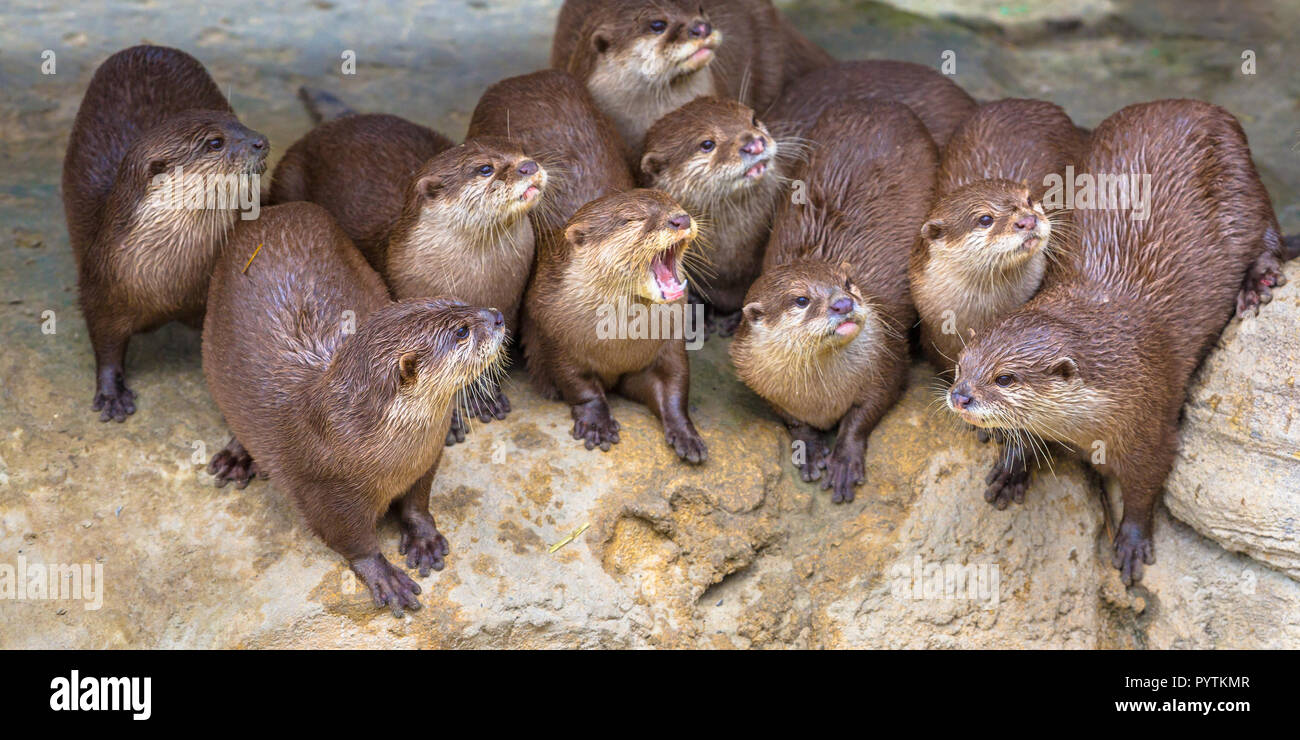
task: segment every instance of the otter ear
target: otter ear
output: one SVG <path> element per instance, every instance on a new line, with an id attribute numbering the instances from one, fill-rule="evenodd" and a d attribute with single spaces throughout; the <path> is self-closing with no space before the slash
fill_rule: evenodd
<path id="1" fill-rule="evenodd" d="M 413 352 L 405 352 L 400 357 L 398 361 L 398 368 L 400 381 L 403 386 L 415 380 L 417 373 L 417 354 Z"/>
<path id="2" fill-rule="evenodd" d="M 751 302 L 744 306 L 742 312 L 745 320 L 752 324 L 756 324 L 761 322 L 763 315 L 762 305 L 757 302 Z"/>
<path id="3" fill-rule="evenodd" d="M 641 161 L 641 169 L 644 174 L 652 177 L 656 177 L 662 172 L 666 165 L 666 161 L 663 156 L 658 154 L 647 152 L 643 157 Z"/>
<path id="4" fill-rule="evenodd" d="M 436 198 L 444 186 L 443 178 L 439 175 L 427 175 L 419 179 L 417 186 L 418 192 L 428 199 Z"/>
<path id="5" fill-rule="evenodd" d="M 579 224 L 572 224 L 565 229 L 565 237 L 567 241 L 575 246 L 581 247 L 586 242 L 588 235 L 587 229 Z"/>
<path id="6" fill-rule="evenodd" d="M 611 45 L 609 41 L 603 34 L 599 34 L 594 35 L 592 41 L 592 46 L 596 53 L 602 55 L 606 53 Z"/>
<path id="7" fill-rule="evenodd" d="M 1053 365 L 1050 372 L 1054 375 L 1067 380 L 1075 377 L 1078 373 L 1078 367 L 1076 362 L 1070 357 L 1062 357 Z"/>
<path id="8" fill-rule="evenodd" d="M 921 229 L 921 234 L 922 238 L 928 241 L 938 240 L 941 237 L 943 228 L 943 221 L 936 219 L 925 222 Z"/>

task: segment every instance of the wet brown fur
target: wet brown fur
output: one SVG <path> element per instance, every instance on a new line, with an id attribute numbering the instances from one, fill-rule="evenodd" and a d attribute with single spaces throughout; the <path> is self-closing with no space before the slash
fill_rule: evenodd
<path id="1" fill-rule="evenodd" d="M 1048 174 L 1064 177 L 1066 166 L 1077 165 L 1086 147 L 1086 139 L 1061 108 L 1044 100 L 1007 99 L 984 104 L 955 130 L 943 153 L 937 182 L 938 194 L 912 256 L 909 275 L 913 297 L 921 320 L 921 345 L 934 367 L 950 375 L 957 356 L 969 338 L 1020 305 L 1037 291 L 1049 263 L 1059 257 L 1071 228 L 1068 210 L 1044 211 L 1042 204 Z M 991 247 L 1002 239 L 1015 240 L 1020 233 L 1015 224 L 1028 215 L 1051 224 L 1050 238 L 1041 239 L 1037 247 L 1025 253 L 994 254 Z M 979 226 L 978 219 L 987 214 L 995 219 L 989 227 Z"/>
<path id="2" fill-rule="evenodd" d="M 696 230 L 685 236 L 671 230 L 667 222 L 686 213 L 662 191 L 636 190 L 606 195 L 580 208 L 567 225 L 560 240 L 543 241 L 539 246 L 538 262 L 526 296 L 522 336 L 530 375 L 542 394 L 568 402 L 574 422 L 573 437 L 584 440 L 588 449 L 599 446 L 603 451 L 619 441 L 619 426 L 610 413 L 605 393 L 612 391 L 645 405 L 663 421 L 666 440 L 683 459 L 695 464 L 704 461 L 707 448 L 688 417 L 689 370 L 684 337 L 666 338 L 599 337 L 600 308 L 617 306 L 618 302 L 648 306 L 650 301 L 634 290 L 633 281 L 648 275 L 651 256 L 671 243 L 687 246 Z"/>
<path id="3" fill-rule="evenodd" d="M 1152 564 L 1151 515 L 1175 456 L 1179 415 L 1190 378 L 1235 311 L 1246 312 L 1271 298 L 1270 288 L 1281 283 L 1279 268 L 1285 252 L 1270 201 L 1251 159 L 1245 136 L 1237 120 L 1224 109 L 1197 100 L 1170 100 L 1127 106 L 1096 127 L 1082 171 L 1100 174 L 1150 174 L 1151 211 L 1147 220 L 1132 220 L 1127 210 L 1077 209 L 1074 217 L 1080 240 L 1034 298 L 970 344 L 960 356 L 953 391 L 971 398 L 967 420 L 1007 430 L 1025 448 L 1039 449 L 1041 440 L 1061 442 L 1083 453 L 1101 473 L 1119 480 L 1124 504 L 1123 518 L 1116 536 L 1114 562 L 1126 583 L 1142 578 L 1143 564 Z M 1003 375 L 1011 381 L 1004 387 L 994 381 Z"/>
<path id="4" fill-rule="evenodd" d="M 865 480 L 863 460 L 870 432 L 903 392 L 908 366 L 907 333 L 915 319 L 906 277 L 908 259 L 932 196 L 939 156 L 922 123 L 905 105 L 884 101 L 854 101 L 828 108 L 811 132 L 813 147 L 809 160 L 793 177 L 807 183 L 808 203 L 782 202 L 765 256 L 763 274 L 749 290 L 744 318 L 730 351 L 740 377 L 774 406 L 806 453 L 800 469 L 806 481 L 825 477 L 823 487 L 834 489 L 833 501 L 852 501 L 854 486 Z M 845 346 L 830 333 L 840 320 L 829 308 L 845 297 L 854 303 L 853 318 L 862 330 Z M 827 451 L 820 431 L 839 428 L 834 448 Z M 810 300 L 805 308 L 797 306 L 799 297 Z"/>
<path id="5" fill-rule="evenodd" d="M 244 453 L 288 495 L 314 532 L 350 562 L 380 604 L 418 609 L 418 586 L 382 557 L 375 523 L 394 503 L 402 525 L 401 551 L 422 574 L 441 567 L 448 548 L 428 511 L 428 499 L 454 394 L 498 359 L 503 333 L 500 314 L 439 298 L 391 302 L 385 285 L 325 209 L 309 202 L 266 207 L 258 220 L 240 228 L 224 250 L 213 275 L 202 346 L 204 371 L 211 393 L 236 438 L 228 449 Z M 469 328 L 465 339 L 454 334 L 462 327 Z"/>
<path id="6" fill-rule="evenodd" d="M 780 160 L 776 141 L 750 108 L 737 102 L 715 97 L 701 97 L 658 120 L 647 134 L 645 152 L 641 161 L 641 185 L 665 191 L 702 223 L 700 241 L 706 264 L 692 278 L 699 295 L 716 311 L 724 314 L 738 312 L 743 307 L 745 293 L 761 271 L 763 251 L 770 232 L 773 213 L 783 189 L 781 170 L 794 163 Z M 743 174 L 758 162 L 766 162 L 767 171 L 757 180 L 748 181 Z M 765 143 L 763 152 L 754 156 L 741 150 L 758 139 Z M 713 143 L 710 152 L 702 149 L 703 140 Z"/>
<path id="7" fill-rule="evenodd" d="M 550 66 L 567 70 L 590 87 L 602 59 L 626 52 L 635 41 L 651 39 L 662 52 L 667 46 L 688 40 L 689 31 L 697 21 L 706 21 L 721 35 L 713 60 L 703 69 L 657 84 L 640 77 L 635 84 L 618 86 L 603 96 L 595 89 L 603 110 L 615 120 L 627 144 L 632 161 L 638 160 L 643 134 L 656 120 L 700 95 L 716 95 L 734 99 L 757 110 L 767 110 L 788 83 L 817 68 L 834 63 L 833 58 L 798 32 L 768 0 L 566 0 L 558 15 Z M 668 24 L 662 34 L 652 34 L 647 24 L 660 19 Z"/>
<path id="8" fill-rule="evenodd" d="M 804 137 L 825 109 L 841 101 L 880 99 L 906 104 L 922 121 L 941 152 L 953 132 L 976 110 L 977 104 L 969 95 L 946 76 L 926 66 L 906 62 L 883 60 L 845 61 L 815 70 L 788 86 L 778 101 L 768 110 L 757 108 L 760 115 L 780 137 Z"/>
<path id="9" fill-rule="evenodd" d="M 218 250 L 240 217 L 235 210 L 163 210 L 149 207 L 151 179 L 180 167 L 189 174 L 258 174 L 265 168 L 266 138 L 241 125 L 211 77 L 196 59 L 176 49 L 138 45 L 110 56 L 96 71 L 77 112 L 64 161 L 62 191 L 70 241 L 77 262 L 79 298 L 96 358 L 97 384 L 94 408 L 102 411 L 101 420 L 122 420 L 135 410 L 134 395 L 126 385 L 124 358 L 130 337 L 176 319 L 195 327 L 202 322 L 209 273 Z M 205 143 L 218 136 L 227 144 L 222 151 L 210 152 Z M 253 142 L 261 142 L 260 157 L 248 148 Z"/>

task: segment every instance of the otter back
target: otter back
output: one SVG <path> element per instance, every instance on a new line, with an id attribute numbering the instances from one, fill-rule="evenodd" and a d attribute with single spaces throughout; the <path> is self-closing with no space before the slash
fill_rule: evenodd
<path id="1" fill-rule="evenodd" d="M 977 104 L 967 93 L 941 73 L 922 65 L 896 61 L 869 60 L 842 62 L 815 70 L 787 86 L 780 99 L 766 112 L 759 107 L 759 114 L 782 136 L 805 136 L 824 110 L 839 101 L 879 99 L 904 103 L 921 119 L 936 145 L 942 150 L 954 130 L 975 111 Z"/>

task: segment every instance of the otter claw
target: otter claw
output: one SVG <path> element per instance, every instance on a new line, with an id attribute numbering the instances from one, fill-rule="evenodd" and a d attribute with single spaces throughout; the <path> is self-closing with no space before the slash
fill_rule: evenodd
<path id="1" fill-rule="evenodd" d="M 850 503 L 856 498 L 854 488 L 866 482 L 866 475 L 861 453 L 847 457 L 836 453 L 832 453 L 821 461 L 820 466 L 827 470 L 827 475 L 822 484 L 823 490 L 832 490 L 832 503 Z"/>
<path id="2" fill-rule="evenodd" d="M 416 595 L 421 592 L 421 587 L 403 572 L 394 568 L 380 553 L 350 561 L 350 566 L 367 586 L 377 607 L 389 607 L 395 617 L 402 618 L 404 609 L 419 610 L 421 605 Z"/>
<path id="3" fill-rule="evenodd" d="M 1012 501 L 1018 504 L 1023 504 L 1028 485 L 1029 475 L 1023 454 L 1015 448 L 1005 447 L 997 462 L 985 478 L 986 489 L 984 493 L 984 500 L 999 510 L 1005 510 Z"/>
<path id="4" fill-rule="evenodd" d="M 602 401 L 595 403 L 589 403 L 572 407 L 571 412 L 574 419 L 573 438 L 583 440 L 585 448 L 589 450 L 599 447 L 603 451 L 609 451 L 611 445 L 619 442 L 619 432 L 621 428 L 618 422 L 611 417 L 607 405 Z"/>
<path id="5" fill-rule="evenodd" d="M 707 460 L 707 446 L 696 430 L 688 425 L 681 429 L 665 431 L 665 437 L 669 445 L 673 447 L 678 456 L 682 459 L 692 464 L 699 464 Z"/>
<path id="6" fill-rule="evenodd" d="M 403 522 L 399 543 L 399 554 L 406 556 L 406 568 L 416 569 L 421 577 L 429 575 L 430 571 L 441 571 L 445 566 L 445 559 L 449 552 L 449 545 L 444 536 L 428 523 L 416 522 L 407 523 Z"/>
<path id="7" fill-rule="evenodd" d="M 233 439 L 227 446 L 212 457 L 208 466 L 208 472 L 214 476 L 216 487 L 221 488 L 231 482 L 235 483 L 237 489 L 241 490 L 247 487 L 248 483 L 255 478 L 266 479 L 268 474 L 259 470 L 258 466 L 244 447 Z"/>

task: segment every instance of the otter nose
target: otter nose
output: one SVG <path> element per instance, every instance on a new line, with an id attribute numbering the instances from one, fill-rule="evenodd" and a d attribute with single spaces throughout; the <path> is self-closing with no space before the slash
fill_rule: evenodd
<path id="1" fill-rule="evenodd" d="M 854 309 L 854 303 L 852 299 L 847 297 L 841 297 L 833 302 L 829 308 L 830 312 L 835 315 L 847 315 Z"/>
<path id="2" fill-rule="evenodd" d="M 741 152 L 752 155 L 758 155 L 765 151 L 766 145 L 765 137 L 760 136 L 755 136 L 741 148 Z"/>
<path id="3" fill-rule="evenodd" d="M 959 410 L 966 410 L 972 400 L 969 394 L 970 391 L 969 386 L 964 383 L 953 388 L 950 394 L 952 405 Z"/>
<path id="4" fill-rule="evenodd" d="M 1020 231 L 1024 231 L 1033 230 L 1037 224 L 1037 217 L 1033 214 L 1028 214 L 1016 221 L 1014 225 L 1015 230 Z"/>
<path id="5" fill-rule="evenodd" d="M 498 328 L 504 326 L 505 322 L 503 314 L 498 310 L 494 308 L 486 309 L 487 318 L 493 326 Z"/>
<path id="6" fill-rule="evenodd" d="M 671 218 L 668 223 L 671 228 L 680 231 L 690 229 L 691 220 L 689 214 L 681 213 Z"/>
<path id="7" fill-rule="evenodd" d="M 531 160 L 527 160 L 520 165 L 518 169 L 519 174 L 525 177 L 531 176 L 538 171 L 538 167 L 537 163 Z"/>
<path id="8" fill-rule="evenodd" d="M 696 20 L 692 25 L 690 29 L 690 35 L 695 38 L 704 38 L 710 35 L 712 31 L 711 23 L 703 20 Z"/>

